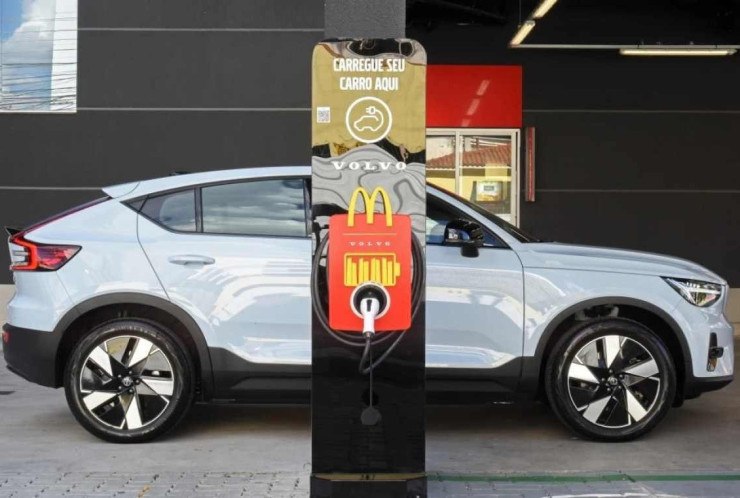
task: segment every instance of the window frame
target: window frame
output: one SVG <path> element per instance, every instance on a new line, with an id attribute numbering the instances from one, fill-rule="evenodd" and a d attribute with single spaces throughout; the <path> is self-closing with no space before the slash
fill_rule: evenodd
<path id="1" fill-rule="evenodd" d="M 268 176 L 256 178 L 226 180 L 179 187 L 159 191 L 124 201 L 124 204 L 159 227 L 172 233 L 187 235 L 194 235 L 260 238 L 295 239 L 301 240 L 310 238 L 310 208 L 308 204 L 310 198 L 307 189 L 307 180 L 305 176 L 297 175 L 290 176 Z M 304 209 L 304 235 L 243 234 L 208 232 L 203 231 L 203 218 L 202 189 L 208 187 L 232 184 L 249 183 L 274 180 L 301 180 L 302 186 Z M 142 210 L 148 199 L 190 190 L 194 191 L 196 231 L 186 231 L 176 230 L 166 226 L 144 214 Z M 140 201 L 140 205 L 136 206 Z"/>
<path id="2" fill-rule="evenodd" d="M 427 128 L 426 138 L 443 137 L 450 137 L 454 139 L 455 159 L 454 158 L 455 188 L 450 190 L 457 195 L 462 197 L 459 190 L 462 173 L 461 155 L 464 149 L 464 138 L 479 136 L 498 137 L 504 137 L 508 136 L 511 140 L 511 184 L 510 188 L 511 202 L 511 221 L 504 220 L 520 229 L 521 220 L 520 185 L 520 176 L 523 166 L 521 158 L 521 130 L 517 128 L 467 128 L 442 127 L 438 128 Z M 430 184 L 437 187 L 435 183 Z"/>

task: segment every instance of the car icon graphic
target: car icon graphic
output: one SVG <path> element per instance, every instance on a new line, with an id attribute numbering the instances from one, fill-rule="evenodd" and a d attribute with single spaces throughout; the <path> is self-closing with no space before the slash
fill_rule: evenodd
<path id="1" fill-rule="evenodd" d="M 354 121 L 353 126 L 357 131 L 364 131 L 377 132 L 383 126 L 384 122 L 383 113 L 374 106 L 368 106 L 365 110 L 365 114 Z"/>

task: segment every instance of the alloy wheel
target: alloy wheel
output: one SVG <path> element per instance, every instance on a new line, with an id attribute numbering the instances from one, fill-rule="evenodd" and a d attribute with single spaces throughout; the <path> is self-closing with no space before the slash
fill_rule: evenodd
<path id="1" fill-rule="evenodd" d="M 653 356 L 643 345 L 631 338 L 618 335 L 606 335 L 593 340 L 582 347 L 575 355 L 568 368 L 568 389 L 571 401 L 576 410 L 589 422 L 604 428 L 613 429 L 625 428 L 640 422 L 654 406 L 660 392 L 661 374 L 658 364 Z"/>
<path id="2" fill-rule="evenodd" d="M 164 412 L 169 404 L 177 382 L 172 365 L 166 354 L 150 340 L 130 335 L 122 335 L 105 339 L 95 346 L 86 358 L 81 371 L 79 383 L 82 404 L 96 420 L 105 425 L 116 429 L 131 430 L 141 429 L 158 419 Z"/>

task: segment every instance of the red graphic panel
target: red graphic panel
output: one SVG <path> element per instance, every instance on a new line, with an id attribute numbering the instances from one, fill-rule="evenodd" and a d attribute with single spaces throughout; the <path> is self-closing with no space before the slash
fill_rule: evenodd
<path id="1" fill-rule="evenodd" d="M 430 65 L 427 69 L 427 127 L 480 128 L 522 128 L 522 66 L 458 65 Z"/>
<path id="2" fill-rule="evenodd" d="M 335 330 L 363 332 L 363 319 L 354 313 L 350 304 L 354 290 L 363 283 L 371 282 L 381 285 L 388 293 L 389 305 L 385 314 L 378 317 L 375 323 L 376 331 L 407 330 L 411 325 L 411 297 L 412 265 L 411 242 L 412 232 L 410 216 L 390 213 L 390 201 L 386 201 L 386 213 L 355 213 L 352 201 L 348 214 L 335 215 L 330 218 L 328 259 L 329 325 Z M 366 206 L 374 206 L 375 194 L 368 196 L 373 201 L 366 201 Z M 387 196 L 382 189 L 377 189 L 381 196 Z"/>

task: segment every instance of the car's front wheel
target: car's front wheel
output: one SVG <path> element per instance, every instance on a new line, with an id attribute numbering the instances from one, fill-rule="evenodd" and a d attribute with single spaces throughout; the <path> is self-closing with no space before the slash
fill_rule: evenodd
<path id="1" fill-rule="evenodd" d="M 148 321 L 133 319 L 118 319 L 98 326 L 79 342 L 70 356 L 65 373 L 65 389 L 68 403 L 74 415 L 84 428 L 101 439 L 121 443 L 136 443 L 151 440 L 175 426 L 184 416 L 192 402 L 194 394 L 193 370 L 190 359 L 179 341 L 166 329 Z"/>
<path id="2" fill-rule="evenodd" d="M 640 324 L 626 319 L 608 318 L 586 322 L 575 327 L 556 344 L 546 366 L 545 387 L 550 404 L 562 422 L 577 433 L 592 439 L 607 441 L 625 441 L 639 437 L 652 430 L 665 415 L 673 402 L 676 388 L 675 368 L 664 344 L 653 332 Z"/>

